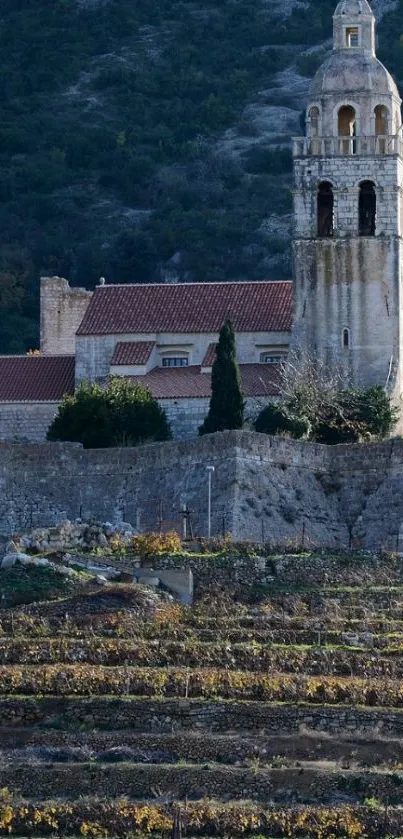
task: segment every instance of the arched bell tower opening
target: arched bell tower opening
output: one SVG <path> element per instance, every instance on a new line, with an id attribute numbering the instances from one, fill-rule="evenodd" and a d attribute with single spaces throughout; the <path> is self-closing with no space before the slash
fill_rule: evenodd
<path id="1" fill-rule="evenodd" d="M 383 105 L 377 105 L 374 110 L 375 126 L 375 136 L 384 136 L 388 134 L 389 116 L 389 112 L 387 107 Z"/>
<path id="2" fill-rule="evenodd" d="M 351 137 L 356 136 L 356 111 L 351 105 L 343 105 L 338 112 L 338 132 L 339 136 L 347 136 Z"/>
<path id="3" fill-rule="evenodd" d="M 319 134 L 319 124 L 320 112 L 318 106 L 312 106 L 308 113 L 308 123 L 310 130 L 310 137 L 317 137 Z"/>
<path id="4" fill-rule="evenodd" d="M 340 149 L 343 154 L 356 154 L 356 144 L 354 139 L 357 133 L 357 117 L 355 108 L 350 105 L 344 105 L 338 110 L 337 121 L 339 138 L 341 138 L 340 143 Z"/>
<path id="5" fill-rule="evenodd" d="M 403 393 L 403 313 L 401 290 L 403 286 L 403 146 L 400 97 L 395 82 L 375 55 L 375 19 L 368 0 L 340 0 L 335 10 L 333 50 L 313 78 L 307 105 L 307 135 L 293 141 L 294 171 L 294 231 L 295 322 L 292 343 L 327 366 L 337 365 L 348 383 L 359 386 L 383 385 L 399 393 Z"/>

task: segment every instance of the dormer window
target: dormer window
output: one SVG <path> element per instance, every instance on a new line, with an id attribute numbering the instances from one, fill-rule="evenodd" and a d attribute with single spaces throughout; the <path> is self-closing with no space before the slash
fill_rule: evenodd
<path id="1" fill-rule="evenodd" d="M 162 366 L 165 367 L 171 367 L 169 368 L 176 367 L 174 368 L 181 367 L 188 367 L 188 357 L 181 357 L 177 356 L 175 357 L 167 356 L 162 358 Z"/>
<path id="2" fill-rule="evenodd" d="M 265 354 L 264 355 L 262 359 L 263 363 L 270 364 L 279 364 L 283 361 L 283 357 L 279 355 Z"/>
<path id="3" fill-rule="evenodd" d="M 285 357 L 284 352 L 278 351 L 275 349 L 271 350 L 267 350 L 260 354 L 260 362 L 267 364 L 278 364 L 282 363 Z"/>
<path id="4" fill-rule="evenodd" d="M 350 48 L 359 47 L 360 36 L 359 27 L 350 27 L 346 29 L 346 46 Z"/>

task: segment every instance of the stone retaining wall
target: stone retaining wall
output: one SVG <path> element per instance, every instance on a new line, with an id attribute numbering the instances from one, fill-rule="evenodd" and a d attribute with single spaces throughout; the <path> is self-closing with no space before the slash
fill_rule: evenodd
<path id="1" fill-rule="evenodd" d="M 278 769 L 221 767 L 208 764 L 201 766 L 164 766 L 139 764 L 115 765 L 96 765 L 92 763 L 63 765 L 55 763 L 45 766 L 14 766 L 0 767 L 0 783 L 4 789 L 7 784 L 26 798 L 35 798 L 39 786 L 42 796 L 48 799 L 95 795 L 116 797 L 125 795 L 134 800 L 151 798 L 157 794 L 159 798 L 168 797 L 177 800 L 223 799 L 228 801 L 238 799 L 266 802 L 268 798 L 276 802 L 290 801 L 290 791 L 298 789 L 298 801 L 326 800 L 338 793 L 343 793 L 353 801 L 361 800 L 366 797 L 378 797 L 382 800 L 386 799 L 392 804 L 400 804 L 403 781 L 397 773 L 371 775 L 360 772 L 332 773 L 309 769 L 282 768 Z"/>
<path id="2" fill-rule="evenodd" d="M 141 531 L 181 527 L 181 508 L 184 503 L 191 507 L 194 532 L 205 536 L 207 529 L 208 483 L 206 466 L 215 466 L 212 482 L 212 533 L 230 532 L 235 539 L 268 543 L 272 546 L 376 549 L 401 550 L 403 543 L 403 440 L 397 440 L 375 445 L 327 447 L 247 432 L 225 432 L 190 441 L 176 441 L 135 448 L 84 451 L 79 444 L 43 444 L 21 445 L 0 443 L 0 537 L 78 517 L 103 521 L 128 521 Z"/>
<path id="3" fill-rule="evenodd" d="M 76 731 L 78 726 L 93 732 L 99 729 L 104 730 L 159 733 L 170 733 L 182 730 L 217 732 L 227 731 L 273 734 L 292 734 L 304 729 L 333 734 L 346 733 L 376 733 L 380 736 L 403 737 L 403 709 L 380 709 L 345 706 L 307 705 L 302 703 L 293 705 L 279 703 L 274 705 L 249 701 L 233 701 L 183 700 L 148 697 L 142 698 L 56 698 L 0 699 L 0 728 L 34 726 Z"/>

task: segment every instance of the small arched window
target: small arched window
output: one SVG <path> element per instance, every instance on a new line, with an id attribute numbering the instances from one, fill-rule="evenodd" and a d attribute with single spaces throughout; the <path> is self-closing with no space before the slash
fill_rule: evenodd
<path id="1" fill-rule="evenodd" d="M 375 136 L 388 135 L 389 110 L 383 105 L 379 105 L 374 109 L 375 121 Z"/>
<path id="2" fill-rule="evenodd" d="M 326 181 L 320 183 L 318 187 L 317 198 L 317 231 L 319 237 L 332 237 L 334 230 L 334 197 L 332 184 Z"/>
<path id="3" fill-rule="evenodd" d="M 308 118 L 309 119 L 310 133 L 311 137 L 317 137 L 319 133 L 319 117 L 320 115 L 319 108 L 315 106 L 312 106 L 309 111 Z"/>
<path id="4" fill-rule="evenodd" d="M 344 328 L 342 332 L 342 345 L 343 349 L 349 349 L 350 347 L 350 332 L 348 328 Z"/>
<path id="5" fill-rule="evenodd" d="M 375 184 L 371 181 L 363 181 L 359 187 L 359 236 L 374 236 L 376 231 L 376 195 Z"/>

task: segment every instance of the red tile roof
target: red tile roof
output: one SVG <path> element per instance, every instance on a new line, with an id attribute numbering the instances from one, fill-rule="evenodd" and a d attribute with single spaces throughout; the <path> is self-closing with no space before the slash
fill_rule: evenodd
<path id="1" fill-rule="evenodd" d="M 201 366 L 204 367 L 212 367 L 213 364 L 216 358 L 216 353 L 217 343 L 210 343 L 207 350 Z"/>
<path id="2" fill-rule="evenodd" d="M 211 396 L 211 373 L 201 373 L 201 366 L 191 366 L 180 368 L 166 368 L 156 367 L 144 376 L 136 376 L 131 378 L 149 388 L 154 397 L 160 399 L 200 398 Z M 274 396 L 279 394 L 280 382 L 280 374 L 279 365 L 253 363 L 240 366 L 244 396 Z"/>
<path id="3" fill-rule="evenodd" d="M 75 356 L 39 356 L 0 356 L 0 402 L 59 402 L 65 393 L 74 393 Z"/>
<path id="4" fill-rule="evenodd" d="M 111 365 L 117 366 L 132 365 L 141 365 L 147 362 L 155 345 L 155 342 L 151 341 L 149 342 L 118 342 L 115 348 L 111 362 Z"/>
<path id="5" fill-rule="evenodd" d="M 111 285 L 100 286 L 96 288 L 78 331 L 79 335 L 130 334 L 163 332 L 186 333 L 219 332 L 226 318 L 230 317 L 237 332 L 277 331 L 287 331 L 291 330 L 292 308 L 292 283 L 288 281 L 273 282 L 243 282 L 209 283 Z"/>

